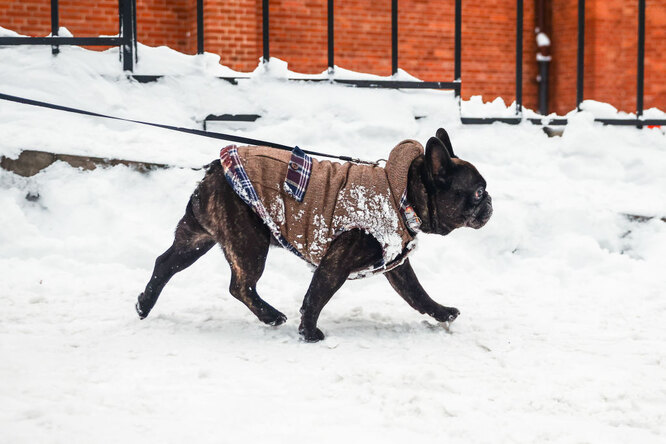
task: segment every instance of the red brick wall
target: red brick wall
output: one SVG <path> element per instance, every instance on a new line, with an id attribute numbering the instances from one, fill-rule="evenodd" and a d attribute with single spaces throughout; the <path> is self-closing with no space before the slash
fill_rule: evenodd
<path id="1" fill-rule="evenodd" d="M 152 46 L 165 45 L 182 52 L 196 54 L 196 1 L 184 0 L 139 0 L 137 4 L 137 35 L 140 42 Z M 117 17 L 117 1 L 113 0 L 111 2 L 115 8 L 115 12 Z"/>
<path id="2" fill-rule="evenodd" d="M 516 60 L 515 55 L 516 22 L 516 2 L 512 0 L 490 0 L 486 1 L 463 1 L 462 18 L 462 90 L 464 99 L 474 95 L 482 94 L 485 100 L 491 100 L 498 96 L 503 97 L 507 105 L 515 99 Z M 534 34 L 534 3 L 527 0 L 524 4 L 523 37 L 523 105 L 535 110 L 537 89 L 536 78 L 536 46 Z"/>
<path id="3" fill-rule="evenodd" d="M 592 60 L 585 74 L 595 81 L 589 82 L 589 91 L 586 91 L 586 98 L 593 98 L 597 100 L 610 103 L 622 110 L 636 110 L 637 29 L 638 1 L 621 3 L 597 1 L 589 3 L 590 11 L 585 13 L 590 15 L 591 25 L 585 40 L 589 39 L 589 52 Z M 612 75 L 605 75 L 609 69 Z"/>
<path id="4" fill-rule="evenodd" d="M 35 1 L 0 0 L 0 26 L 23 34 L 36 36 L 49 34 L 50 30 L 50 4 L 49 0 Z"/>
<path id="5" fill-rule="evenodd" d="M 319 73 L 327 69 L 327 0 L 306 0 L 278 1 L 272 0 L 270 4 L 269 16 L 270 20 L 270 55 L 288 61 L 290 70 L 307 73 Z M 262 17 L 260 8 L 257 14 L 260 22 Z M 260 1 L 257 6 L 261 7 Z M 347 3 L 339 1 L 336 3 Z"/>
<path id="6" fill-rule="evenodd" d="M 192 54 L 196 52 L 196 0 L 138 0 L 137 5 L 137 31 L 139 41 L 152 46 L 166 45 L 183 52 Z M 119 27 L 118 16 L 118 0 L 97 0 L 93 3 L 80 0 L 59 0 L 59 25 L 69 29 L 74 35 L 79 37 L 118 34 Z M 42 36 L 50 33 L 50 0 L 0 0 L 0 26 L 31 36 Z"/>
<path id="7" fill-rule="evenodd" d="M 391 75 L 391 0 L 350 0 L 348 1 L 337 1 L 335 7 L 335 64 L 340 67 L 351 70 L 383 75 Z"/>
<path id="8" fill-rule="evenodd" d="M 637 1 L 615 0 L 587 0 L 586 5 L 585 98 L 608 102 L 625 111 L 634 111 L 636 106 L 636 70 Z M 487 101 L 501 95 L 508 104 L 515 99 L 515 0 L 463 0 L 462 61 L 463 98 L 481 94 Z M 454 75 L 454 1 L 399 0 L 399 67 L 424 80 L 452 80 Z M 391 0 L 337 0 L 335 4 L 335 63 L 342 68 L 385 75 L 391 74 Z M 327 68 L 327 0 L 270 0 L 270 55 L 287 61 L 294 72 L 319 73 Z M 223 64 L 240 71 L 252 71 L 262 55 L 262 25 L 261 0 L 204 0 L 206 51 L 219 54 Z M 152 46 L 166 45 L 191 55 L 196 52 L 196 0 L 137 0 L 138 36 L 142 43 Z M 553 0 L 551 41 L 553 59 L 550 74 L 550 110 L 565 113 L 575 107 L 576 79 L 577 0 Z M 666 38 L 666 0 L 647 0 L 647 23 L 645 73 L 645 106 L 666 109 L 666 54 L 662 46 Z M 86 2 L 79 0 L 60 0 L 60 23 L 79 37 L 118 33 L 117 0 Z M 47 35 L 50 31 L 50 0 L 0 0 L 0 26 L 28 35 Z M 526 1 L 524 5 L 523 100 L 525 106 L 535 109 L 537 92 L 534 30 L 534 2 Z"/>
<path id="9" fill-rule="evenodd" d="M 645 108 L 656 107 L 666 111 L 666 51 L 664 46 L 666 41 L 666 0 L 647 0 L 647 6 L 649 9 L 646 15 L 646 35 L 645 58 L 645 93 L 644 100 Z"/>
<path id="10" fill-rule="evenodd" d="M 435 2 L 424 0 L 404 0 L 399 2 L 398 9 L 398 28 L 399 32 L 398 47 L 398 65 L 404 70 L 424 80 L 437 81 L 454 80 L 454 10 L 455 2 Z M 463 33 L 465 28 L 470 29 L 468 20 L 463 26 Z"/>
<path id="11" fill-rule="evenodd" d="M 637 65 L 637 40 L 638 28 L 637 1 L 588 0 L 586 4 L 585 41 L 584 99 L 592 99 L 609 103 L 623 111 L 632 112 L 636 111 Z M 555 112 L 564 113 L 574 108 L 576 99 L 577 0 L 553 1 L 553 51 L 551 95 Z M 666 0 L 646 0 L 645 85 L 644 108 L 656 107 L 666 110 L 666 54 L 662 47 L 666 39 Z"/>
<path id="12" fill-rule="evenodd" d="M 577 0 L 563 0 L 553 2 L 552 11 L 552 29 L 557 31 L 551 34 L 551 51 L 552 59 L 549 74 L 550 78 L 549 85 L 550 111 L 563 114 L 575 108 L 576 104 L 576 88 L 577 76 L 576 72 L 577 62 Z M 586 15 L 586 28 L 590 28 L 589 15 Z M 586 62 L 590 60 L 589 53 L 586 53 Z M 590 83 L 591 77 L 587 76 L 586 83 Z"/>
<path id="13" fill-rule="evenodd" d="M 81 7 L 81 1 L 77 0 L 59 0 L 59 20 L 60 26 L 66 27 L 76 36 L 87 36 L 110 35 L 118 34 L 119 25 L 118 20 L 118 2 L 114 0 L 102 0 L 93 2 L 94 6 Z M 50 14 L 45 25 L 46 33 L 50 32 Z M 46 4 L 49 5 L 49 1 L 42 0 L 34 3 Z"/>
<path id="14" fill-rule="evenodd" d="M 221 63 L 239 71 L 250 71 L 256 68 L 262 53 L 262 43 L 261 0 L 205 0 L 204 7 L 205 51 L 216 53 L 221 56 Z"/>

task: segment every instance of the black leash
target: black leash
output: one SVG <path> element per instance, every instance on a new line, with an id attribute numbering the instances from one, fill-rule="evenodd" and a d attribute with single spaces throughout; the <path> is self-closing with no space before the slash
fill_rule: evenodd
<path id="1" fill-rule="evenodd" d="M 135 123 L 190 134 L 211 138 L 241 143 L 251 145 L 265 146 L 282 150 L 292 151 L 294 147 L 267 141 L 222 133 L 210 132 L 201 130 L 156 123 L 113 116 L 88 111 L 50 103 L 20 97 L 6 94 L 0 93 L 0 99 L 17 103 L 29 105 L 61 111 L 90 116 Z M 348 156 L 338 156 L 306 150 L 301 150 L 310 155 L 339 159 L 339 160 L 363 164 L 378 165 L 378 162 L 366 161 Z"/>

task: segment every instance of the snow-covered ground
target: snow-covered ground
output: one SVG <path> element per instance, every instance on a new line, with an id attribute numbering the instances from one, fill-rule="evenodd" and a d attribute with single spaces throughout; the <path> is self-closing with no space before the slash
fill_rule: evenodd
<path id="1" fill-rule="evenodd" d="M 315 345 L 298 341 L 299 306 L 312 274 L 306 265 L 288 252 L 273 249 L 258 288 L 261 295 L 290 318 L 278 328 L 263 325 L 228 293 L 229 268 L 218 248 L 172 279 L 148 319 L 139 322 L 132 305 L 149 278 L 155 258 L 171 244 L 173 230 L 202 172 L 179 167 L 142 174 L 125 167 L 80 171 L 58 162 L 30 179 L 0 169 L 0 443 L 210 442 L 403 442 L 407 439 L 464 443 L 531 442 L 657 443 L 666 442 L 666 224 L 658 219 L 666 215 L 666 136 L 662 129 L 604 127 L 593 122 L 594 114 L 613 111 L 606 105 L 586 103 L 588 111 L 572 116 L 562 138 L 549 138 L 536 125 L 461 126 L 454 97 L 449 92 L 372 90 L 332 85 L 285 82 L 286 66 L 275 59 L 235 87 L 213 76 L 229 74 L 212 55 L 187 57 L 164 48 L 140 48 L 139 72 L 174 74 L 155 83 L 139 84 L 122 78 L 116 50 L 99 53 L 65 47 L 55 59 L 48 48 L 0 48 L 0 92 L 127 117 L 199 128 L 206 114 L 257 113 L 263 118 L 242 128 L 218 125 L 211 129 L 369 159 L 382 158 L 402 138 L 428 139 L 440 125 L 449 129 L 457 155 L 474 163 L 486 178 L 496 213 L 482 230 L 460 229 L 445 238 L 423 234 L 411 261 L 424 287 L 440 302 L 460 308 L 462 314 L 449 330 L 411 309 L 381 276 L 346 283 L 324 310 L 319 324 L 328 339 Z M 214 160 L 222 142 L 129 124 L 60 113 L 0 101 L 0 155 L 16 157 L 24 148 L 195 166 Z M 465 112 L 477 115 L 511 112 L 502 103 L 465 102 Z M 623 213 L 658 217 L 644 223 L 630 222 Z"/>

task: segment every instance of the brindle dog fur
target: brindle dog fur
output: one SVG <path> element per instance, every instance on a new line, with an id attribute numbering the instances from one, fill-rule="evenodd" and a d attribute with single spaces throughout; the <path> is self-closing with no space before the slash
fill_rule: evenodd
<path id="1" fill-rule="evenodd" d="M 185 214 L 178 224 L 172 246 L 156 260 L 153 274 L 144 291 L 139 295 L 136 310 L 142 320 L 148 315 L 169 279 L 178 272 L 190 266 L 216 244 L 220 244 L 231 269 L 230 293 L 244 304 L 264 323 L 276 326 L 286 322 L 286 316 L 263 300 L 256 291 L 256 285 L 263 272 L 270 244 L 278 245 L 267 227 L 248 205 L 242 201 L 227 182 L 219 161 L 214 161 L 208 167 L 207 173 L 190 198 Z M 424 154 L 413 161 L 408 172 L 408 200 L 422 221 L 421 232 L 446 235 L 456 228 L 466 226 L 477 229 L 485 225 L 492 213 L 491 198 L 485 190 L 486 182 L 473 165 L 458 158 L 453 152 L 448 134 L 441 128 L 429 140 Z M 369 268 L 381 260 L 383 252 L 380 243 L 368 233 L 355 229 L 341 234 L 333 241 L 316 269 L 302 304 L 299 331 L 305 341 L 314 342 L 324 339 L 324 335 L 316 325 L 322 309 L 351 273 Z M 434 301 L 421 286 L 407 258 L 402 264 L 384 274 L 397 293 L 414 309 L 441 322 L 452 322 L 460 313 L 456 308 L 443 306 Z"/>

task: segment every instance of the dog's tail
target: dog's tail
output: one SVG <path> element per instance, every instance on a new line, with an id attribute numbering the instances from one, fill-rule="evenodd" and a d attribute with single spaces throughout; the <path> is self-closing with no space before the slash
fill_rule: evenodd
<path id="1" fill-rule="evenodd" d="M 217 168 L 221 168 L 221 164 L 219 159 L 216 159 L 211 162 L 207 164 L 202 166 L 202 169 L 207 172 L 205 173 L 207 174 Z"/>
<path id="2" fill-rule="evenodd" d="M 205 205 L 204 198 L 201 193 L 203 184 L 210 176 L 215 174 L 219 170 L 221 170 L 221 163 L 217 159 L 201 167 L 205 170 L 205 174 L 203 178 L 199 183 L 190 197 L 186 209 L 186 214 L 191 216 L 191 217 L 204 231 L 209 232 L 202 223 L 202 217 Z"/>

